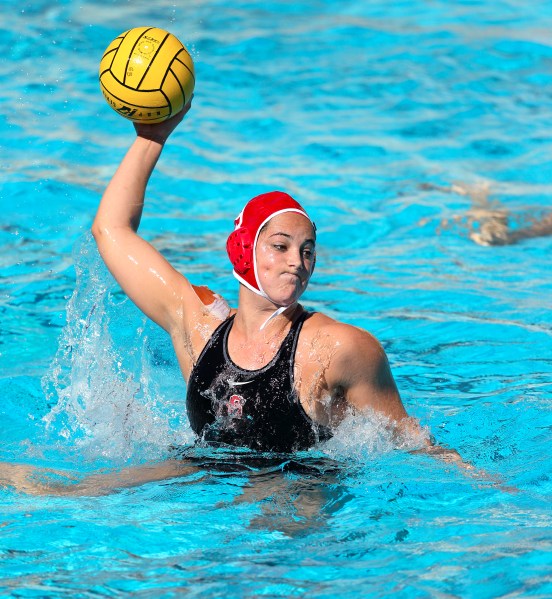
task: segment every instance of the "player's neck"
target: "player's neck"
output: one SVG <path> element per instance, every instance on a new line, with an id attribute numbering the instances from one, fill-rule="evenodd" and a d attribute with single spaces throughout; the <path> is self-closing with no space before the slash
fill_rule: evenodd
<path id="1" fill-rule="evenodd" d="M 234 324 L 240 334 L 247 338 L 252 339 L 269 336 L 277 335 L 282 331 L 288 327 L 302 309 L 301 305 L 296 302 L 288 307 L 280 307 L 271 302 L 267 299 L 259 296 L 248 290 L 244 290 L 245 292 L 240 291 L 239 305 L 236 314 Z"/>

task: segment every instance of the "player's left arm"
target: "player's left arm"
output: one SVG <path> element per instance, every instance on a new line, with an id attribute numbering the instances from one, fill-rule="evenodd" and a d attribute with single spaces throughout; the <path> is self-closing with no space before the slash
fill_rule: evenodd
<path id="1" fill-rule="evenodd" d="M 338 341 L 336 350 L 327 373 L 327 381 L 333 397 L 341 396 L 352 409 L 361 411 L 371 409 L 386 416 L 394 427 L 396 433 L 424 439 L 422 447 L 416 451 L 432 455 L 446 462 L 453 462 L 466 469 L 472 469 L 471 465 L 463 461 L 460 455 L 455 450 L 436 444 L 430 436 L 423 434 L 418 420 L 408 416 L 403 404 L 385 352 L 378 340 L 366 331 L 343 323 L 334 325 L 333 337 Z"/>
<path id="2" fill-rule="evenodd" d="M 332 397 L 342 397 L 351 408 L 358 410 L 371 409 L 383 414 L 393 421 L 399 422 L 408 416 L 403 405 L 384 350 L 377 339 L 364 330 L 342 323 L 334 323 L 330 334 L 336 341 L 335 351 L 326 374 L 326 380 Z"/>
<path id="3" fill-rule="evenodd" d="M 410 452 L 427 454 L 447 463 L 453 463 L 479 482 L 495 485 L 508 492 L 519 492 L 516 488 L 505 486 L 499 478 L 475 467 L 470 463 L 465 461 L 456 450 L 436 443 L 431 436 L 423 435 L 419 421 L 413 417 L 409 417 L 402 403 L 385 351 L 377 340 L 364 330 L 341 323 L 332 325 L 330 334 L 336 341 L 336 349 L 326 374 L 326 380 L 333 397 L 342 397 L 350 407 L 359 411 L 371 409 L 388 417 L 397 434 L 413 438 L 423 439 L 423 446 Z"/>

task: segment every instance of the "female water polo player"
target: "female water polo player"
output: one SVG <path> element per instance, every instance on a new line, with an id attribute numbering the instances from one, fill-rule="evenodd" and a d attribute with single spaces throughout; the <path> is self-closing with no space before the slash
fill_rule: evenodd
<path id="1" fill-rule="evenodd" d="M 284 192 L 269 192 L 251 200 L 236 219 L 234 231 L 228 236 L 227 249 L 235 277 L 240 282 L 238 306 L 235 310 L 211 289 L 195 286 L 137 233 L 141 217 L 147 183 L 168 138 L 190 107 L 189 103 L 179 115 L 157 125 L 135 124 L 137 136 L 106 189 L 92 227 L 101 256 L 124 291 L 143 312 L 170 334 L 187 387 L 186 405 L 191 427 L 203 442 L 247 447 L 255 450 L 285 452 L 305 449 L 326 438 L 349 410 L 373 410 L 384 415 L 400 429 L 416 426 L 406 415 L 383 348 L 370 333 L 316 312 L 307 312 L 298 302 L 309 282 L 315 265 L 316 227 L 300 204 Z"/>
<path id="2" fill-rule="evenodd" d="M 198 438 L 205 443 L 247 447 L 259 451 L 289 452 L 306 449 L 329 437 L 333 430 L 350 411 L 374 411 L 386 416 L 397 433 L 413 434 L 424 443 L 420 450 L 472 470 L 455 451 L 434 444 L 420 433 L 419 423 L 408 417 L 402 403 L 385 354 L 377 340 L 366 331 L 336 321 L 320 313 L 309 313 L 298 302 L 314 272 L 316 249 L 316 229 L 304 209 L 286 193 L 272 192 L 254 198 L 243 208 L 227 241 L 227 251 L 240 286 L 237 310 L 230 308 L 220 296 L 205 287 L 196 287 L 170 265 L 161 254 L 137 234 L 147 184 L 168 137 L 190 108 L 189 103 L 178 116 L 157 125 L 135 124 L 137 136 L 104 192 L 92 229 L 101 255 L 121 287 L 143 312 L 170 334 L 187 387 L 186 405 L 190 423 Z M 202 467 L 183 455 L 157 463 L 127 468 L 118 472 L 93 474 L 83 478 L 72 472 L 0 462 L 0 488 L 8 485 L 28 494 L 101 495 L 125 487 L 187 475 Z M 491 480 L 484 473 L 473 471 L 478 479 Z"/>

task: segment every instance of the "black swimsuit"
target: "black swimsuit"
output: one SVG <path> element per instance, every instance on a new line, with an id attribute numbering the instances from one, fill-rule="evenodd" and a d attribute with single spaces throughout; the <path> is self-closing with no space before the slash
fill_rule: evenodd
<path id="1" fill-rule="evenodd" d="M 230 317 L 216 329 L 199 357 L 189 379 L 186 402 L 188 415 L 192 429 L 204 442 L 246 447 L 261 451 L 290 452 L 309 448 L 319 440 L 330 437 L 329 429 L 315 424 L 306 414 L 295 392 L 293 370 L 298 337 L 308 313 L 304 312 L 293 324 L 275 356 L 266 366 L 257 370 L 246 370 L 237 366 L 228 355 L 228 336 L 232 326 L 234 317 Z"/>

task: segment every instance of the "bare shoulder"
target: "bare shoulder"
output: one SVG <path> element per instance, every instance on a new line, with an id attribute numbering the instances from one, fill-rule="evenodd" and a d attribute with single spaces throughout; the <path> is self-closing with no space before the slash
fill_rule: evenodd
<path id="1" fill-rule="evenodd" d="M 356 326 L 338 321 L 321 313 L 312 313 L 306 320 L 304 326 L 306 339 L 311 341 L 315 340 L 318 342 L 325 341 L 324 345 L 330 344 L 335 354 L 339 354 L 345 358 L 353 358 L 361 352 L 365 355 L 375 356 L 386 355 L 380 343 L 376 337 L 366 330 Z"/>
<path id="2" fill-rule="evenodd" d="M 372 385 L 388 385 L 392 379 L 389 363 L 385 351 L 376 337 L 369 332 L 356 326 L 338 321 L 323 314 L 314 313 L 305 322 L 305 336 L 303 349 L 307 349 L 311 360 L 324 364 L 326 383 L 329 389 L 349 389 L 362 382 Z"/>
<path id="3" fill-rule="evenodd" d="M 330 420 L 337 414 L 342 417 L 347 407 L 363 410 L 368 408 L 378 411 L 391 418 L 398 421 L 406 416 L 384 349 L 376 337 L 369 332 L 359 327 L 341 322 L 320 313 L 315 313 L 308 316 L 299 340 L 296 363 L 303 378 L 300 389 L 301 397 L 313 397 L 315 401 L 310 404 L 308 400 L 304 402 L 310 409 L 315 418 L 322 422 L 327 415 L 321 406 L 327 406 L 326 398 L 330 396 L 333 414 L 329 416 Z"/>

